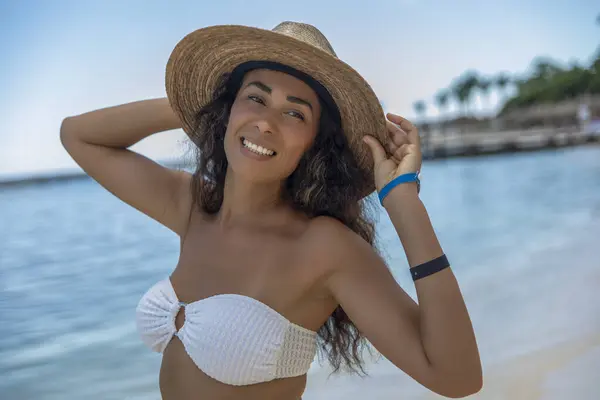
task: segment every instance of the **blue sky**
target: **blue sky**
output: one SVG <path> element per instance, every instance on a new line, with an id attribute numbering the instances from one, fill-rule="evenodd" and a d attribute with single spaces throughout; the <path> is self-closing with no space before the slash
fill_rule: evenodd
<path id="1" fill-rule="evenodd" d="M 490 2 L 461 0 L 449 1 L 406 0 L 361 2 L 357 1 L 226 1 L 138 0 L 34 1 L 0 1 L 0 86 L 0 105 L 3 116 L 0 120 L 0 176 L 75 167 L 61 146 L 58 137 L 60 122 L 64 117 L 103 107 L 137 100 L 164 96 L 164 68 L 171 50 L 184 35 L 201 27 L 219 24 L 241 24 L 270 29 L 283 20 L 294 20 L 315 25 L 328 37 L 339 57 L 357 69 L 371 84 L 388 110 L 414 119 L 412 104 L 421 98 L 429 103 L 428 114 L 436 115 L 437 111 L 431 102 L 436 92 L 466 70 L 473 69 L 483 74 L 494 74 L 498 72 L 525 73 L 535 56 L 548 56 L 566 64 L 574 61 L 586 64 L 600 42 L 600 28 L 594 21 L 600 10 L 596 2 L 580 0 L 507 0 Z M 175 131 L 157 135 L 143 141 L 135 149 L 154 158 L 163 158 L 180 154 L 182 133 Z M 497 98 L 492 95 L 492 107 Z"/>

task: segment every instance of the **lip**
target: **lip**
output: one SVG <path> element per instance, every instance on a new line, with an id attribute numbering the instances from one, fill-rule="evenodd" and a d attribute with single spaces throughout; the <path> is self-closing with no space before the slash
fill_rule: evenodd
<path id="1" fill-rule="evenodd" d="M 243 145 L 243 140 L 247 138 L 241 137 L 239 142 L 240 148 L 240 152 L 247 157 L 259 161 L 265 161 L 273 159 L 277 154 L 277 152 L 276 152 L 271 156 L 259 154 L 254 152 L 247 148 Z M 252 141 L 253 140 L 247 139 L 249 140 L 253 143 L 259 145 L 259 144 Z M 263 147 L 267 148 L 271 148 L 266 146 L 260 145 Z"/>
<path id="2" fill-rule="evenodd" d="M 243 146 L 243 141 L 246 140 L 247 140 L 254 144 L 262 147 L 266 149 L 272 150 L 274 153 L 274 155 L 277 155 L 277 151 L 275 150 L 273 146 L 263 143 L 260 141 L 252 139 L 248 137 L 242 136 L 240 136 L 240 141 L 242 144 Z"/>

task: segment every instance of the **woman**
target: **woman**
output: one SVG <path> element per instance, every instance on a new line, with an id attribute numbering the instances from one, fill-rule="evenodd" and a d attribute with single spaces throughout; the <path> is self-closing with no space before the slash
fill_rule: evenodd
<path id="1" fill-rule="evenodd" d="M 90 176 L 123 201 L 174 231 L 181 239 L 181 257 L 172 274 L 152 287 L 142 298 L 137 309 L 137 325 L 144 343 L 163 355 L 159 384 L 164 399 L 299 399 L 305 389 L 306 373 L 320 345 L 333 367 L 362 372 L 361 347 L 367 340 L 396 366 L 432 391 L 452 398 L 476 393 L 482 386 L 481 365 L 471 323 L 458 286 L 418 196 L 421 157 L 417 129 L 404 118 L 389 113 L 387 122 L 375 95 L 358 73 L 337 58 L 326 38 L 311 25 L 284 22 L 271 31 L 239 26 L 218 26 L 197 30 L 178 43 L 169 60 L 166 77 L 167 99 L 149 100 L 108 108 L 65 119 L 61 128 L 61 140 L 72 157 Z M 419 306 L 397 284 L 373 246 L 373 226 L 364 213 L 364 197 L 376 189 L 395 227 L 410 264 L 419 300 Z M 194 174 L 171 170 L 127 149 L 150 134 L 182 127 L 199 150 Z"/>

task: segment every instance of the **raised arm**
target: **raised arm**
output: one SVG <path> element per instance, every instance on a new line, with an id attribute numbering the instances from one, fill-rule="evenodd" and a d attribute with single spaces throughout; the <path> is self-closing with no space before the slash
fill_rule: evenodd
<path id="1" fill-rule="evenodd" d="M 482 386 L 482 368 L 477 344 L 469 314 L 455 276 L 449 267 L 415 281 L 418 303 L 414 302 L 396 282 L 383 261 L 368 244 L 358 236 L 339 226 L 335 228 L 329 224 L 326 236 L 332 238 L 325 253 L 333 267 L 327 285 L 332 295 L 368 340 L 390 361 L 420 383 L 436 393 L 453 398 L 464 397 L 479 391 Z M 397 232 L 412 271 L 420 271 L 419 266 L 440 257 L 443 253 L 423 204 L 419 198 L 415 181 L 395 186 L 384 199 L 383 204 Z M 406 132 L 389 123 L 391 142 L 388 154 L 380 144 L 369 139 L 375 162 L 376 186 L 379 191 L 394 178 L 417 172 L 420 168 L 421 159 L 417 130 L 407 121 L 395 116 L 391 116 Z"/>
<path id="2" fill-rule="evenodd" d="M 118 198 L 182 236 L 186 232 L 192 198 L 190 189 L 191 175 L 186 172 L 169 169 L 127 148 L 155 133 L 180 128 L 181 124 L 170 107 L 167 98 L 135 102 L 97 110 L 64 119 L 60 131 L 60 138 L 64 147 L 74 160 L 86 173 Z"/>

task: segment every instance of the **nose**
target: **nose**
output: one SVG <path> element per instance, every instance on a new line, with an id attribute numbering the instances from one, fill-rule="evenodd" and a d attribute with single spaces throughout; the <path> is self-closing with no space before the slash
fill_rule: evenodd
<path id="1" fill-rule="evenodd" d="M 266 134 L 270 135 L 276 132 L 277 122 L 277 117 L 273 111 L 265 111 L 257 118 L 256 123 L 256 127 L 261 134 Z"/>

